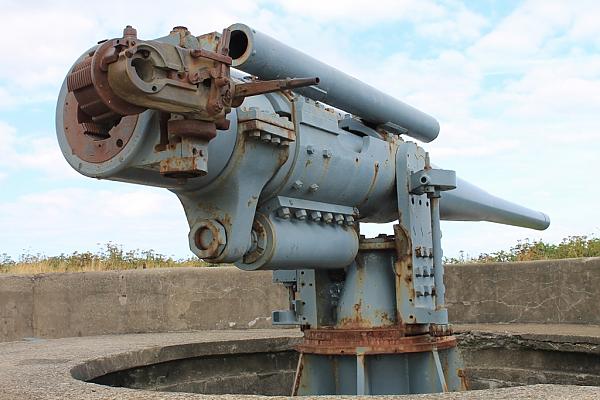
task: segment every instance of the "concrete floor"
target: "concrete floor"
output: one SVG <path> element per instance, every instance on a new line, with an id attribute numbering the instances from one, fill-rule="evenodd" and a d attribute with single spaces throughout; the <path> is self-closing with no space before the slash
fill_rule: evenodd
<path id="1" fill-rule="evenodd" d="M 186 356 L 199 356 L 224 353 L 274 351 L 288 348 L 298 342 L 300 335 L 296 330 L 270 329 L 263 330 L 200 331 L 185 333 L 132 334 L 56 339 L 33 339 L 24 341 L 0 343 L 0 399 L 201 399 L 266 398 L 261 396 L 217 395 L 205 395 L 186 393 L 167 393 L 109 387 L 89 383 L 73 378 L 72 373 L 82 379 L 108 372 L 140 365 L 168 361 L 182 356 L 181 352 L 185 344 Z M 547 385 L 534 385 L 519 387 L 458 393 L 400 396 L 403 399 L 600 399 L 600 387 Z M 599 344 L 600 328 L 563 325 L 554 329 L 554 334 L 570 335 L 575 343 L 579 338 L 594 337 Z M 511 330 L 517 334 L 536 332 L 540 334 L 549 333 L 548 326 L 497 325 L 493 326 L 477 326 L 479 330 L 484 329 Z M 318 399 L 343 398 L 338 396 L 322 396 Z M 474 328 L 457 326 L 458 331 Z M 383 398 L 399 398 L 399 396 L 383 396 Z"/>

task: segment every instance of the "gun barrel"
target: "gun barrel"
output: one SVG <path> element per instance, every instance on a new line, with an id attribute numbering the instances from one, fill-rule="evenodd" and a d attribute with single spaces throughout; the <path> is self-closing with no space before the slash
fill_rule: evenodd
<path id="1" fill-rule="evenodd" d="M 296 89 L 297 92 L 311 99 L 325 103 L 353 114 L 374 125 L 384 125 L 388 128 L 425 142 L 430 142 L 438 136 L 440 128 L 438 121 L 431 116 L 353 77 L 284 44 L 243 24 L 234 24 L 229 27 L 231 34 L 229 55 L 232 59 L 232 66 L 262 79 L 267 80 L 312 76 L 319 76 L 319 87 L 308 87 Z"/>
<path id="2" fill-rule="evenodd" d="M 533 210 L 502 199 L 492 195 L 472 184 L 466 181 L 457 178 L 457 187 L 453 190 L 442 192 L 440 204 L 440 214 L 442 220 L 466 221 L 485 221 L 534 229 L 539 230 L 545 230 L 550 224 L 550 220 L 548 216 L 541 212 Z"/>

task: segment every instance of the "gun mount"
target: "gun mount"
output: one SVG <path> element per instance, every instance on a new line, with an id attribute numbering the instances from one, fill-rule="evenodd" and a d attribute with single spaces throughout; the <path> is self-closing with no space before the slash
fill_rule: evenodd
<path id="1" fill-rule="evenodd" d="M 429 142 L 439 134 L 439 123 L 428 115 L 242 24 L 236 24 L 220 33 L 193 36 L 185 27 L 176 27 L 169 35 L 153 40 L 139 40 L 135 30 L 127 26 L 122 37 L 100 43 L 77 60 L 64 81 L 58 100 L 56 124 L 58 140 L 65 158 L 73 168 L 86 176 L 167 188 L 180 198 L 188 220 L 190 249 L 199 257 L 215 263 L 233 263 L 243 270 L 273 269 L 273 279 L 290 290 L 290 309 L 273 312 L 273 324 L 299 325 L 305 333 L 293 394 L 395 394 L 464 390 L 460 359 L 445 309 L 440 220 L 488 221 L 543 230 L 550 224 L 547 215 L 501 200 L 456 177 L 455 172 L 434 167 L 423 147 L 402 139 L 403 134 Z M 367 239 L 359 234 L 359 222 L 383 223 L 397 221 L 394 235 Z M 331 106 L 355 114 L 346 116 Z M 232 66 L 252 75 L 247 77 Z"/>

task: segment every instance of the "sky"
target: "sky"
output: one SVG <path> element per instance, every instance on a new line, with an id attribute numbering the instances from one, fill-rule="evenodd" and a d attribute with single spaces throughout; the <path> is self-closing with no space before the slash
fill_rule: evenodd
<path id="1" fill-rule="evenodd" d="M 442 222 L 444 255 L 477 254 L 508 248 L 524 238 L 557 242 L 568 235 L 600 235 L 600 185 L 596 184 L 600 164 L 600 1 L 480 1 L 379 0 L 368 4 L 349 0 L 301 1 L 180 0 L 173 9 L 164 3 L 107 0 L 96 2 L 36 1 L 0 0 L 2 19 L 0 33 L 0 252 L 16 258 L 23 253 L 52 255 L 97 249 L 99 244 L 114 242 L 126 249 L 149 249 L 179 258 L 189 258 L 186 217 L 176 196 L 163 189 L 86 178 L 70 168 L 59 150 L 54 127 L 56 99 L 63 80 L 73 61 L 99 40 L 121 36 L 124 25 L 133 24 L 142 40 L 166 35 L 174 25 L 186 25 L 195 35 L 221 30 L 232 23 L 243 22 L 344 71 L 436 117 L 442 126 L 438 140 L 424 145 L 436 166 L 456 170 L 458 175 L 496 195 L 549 214 L 553 224 L 543 232 L 482 222 Z M 391 225 L 365 227 L 366 233 L 391 232 Z"/>

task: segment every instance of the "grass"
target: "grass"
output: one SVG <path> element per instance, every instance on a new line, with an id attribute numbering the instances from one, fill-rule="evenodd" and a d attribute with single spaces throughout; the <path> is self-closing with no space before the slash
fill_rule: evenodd
<path id="1" fill-rule="evenodd" d="M 589 237 L 585 236 L 569 236 L 557 244 L 546 243 L 541 240 L 537 241 L 531 241 L 527 239 L 519 242 L 508 250 L 502 250 L 497 252 L 480 254 L 479 256 L 473 257 L 466 255 L 462 252 L 460 256 L 456 258 L 445 258 L 444 262 L 448 264 L 471 263 L 508 262 L 524 261 L 547 260 L 572 258 L 587 257 L 600 257 L 600 238 Z"/>
<path id="2" fill-rule="evenodd" d="M 75 252 L 69 255 L 63 254 L 56 256 L 47 256 L 40 254 L 23 254 L 14 260 L 6 254 L 0 254 L 0 273 L 23 274 L 30 274 L 54 272 L 77 272 L 160 268 L 183 267 L 205 267 L 214 265 L 195 258 L 183 259 L 175 259 L 156 253 L 152 250 L 138 250 L 124 251 L 121 246 L 107 242 L 101 250 L 95 253 L 89 252 Z"/>
<path id="3" fill-rule="evenodd" d="M 207 267 L 219 265 L 205 262 L 194 257 L 186 259 L 177 259 L 156 253 L 152 250 L 138 250 L 124 251 L 121 246 L 108 242 L 99 252 L 75 252 L 69 255 L 47 256 L 40 254 L 23 254 L 14 260 L 6 254 L 0 254 L 0 273 L 23 274 L 31 274 L 55 272 L 73 272 L 119 270 L 176 267 Z M 600 239 L 586 236 L 571 236 L 564 239 L 559 244 L 552 244 L 541 241 L 531 241 L 527 239 L 519 242 L 508 250 L 503 250 L 496 252 L 472 257 L 463 253 L 458 258 L 444 258 L 446 264 L 528 261 L 586 257 L 600 257 Z"/>

